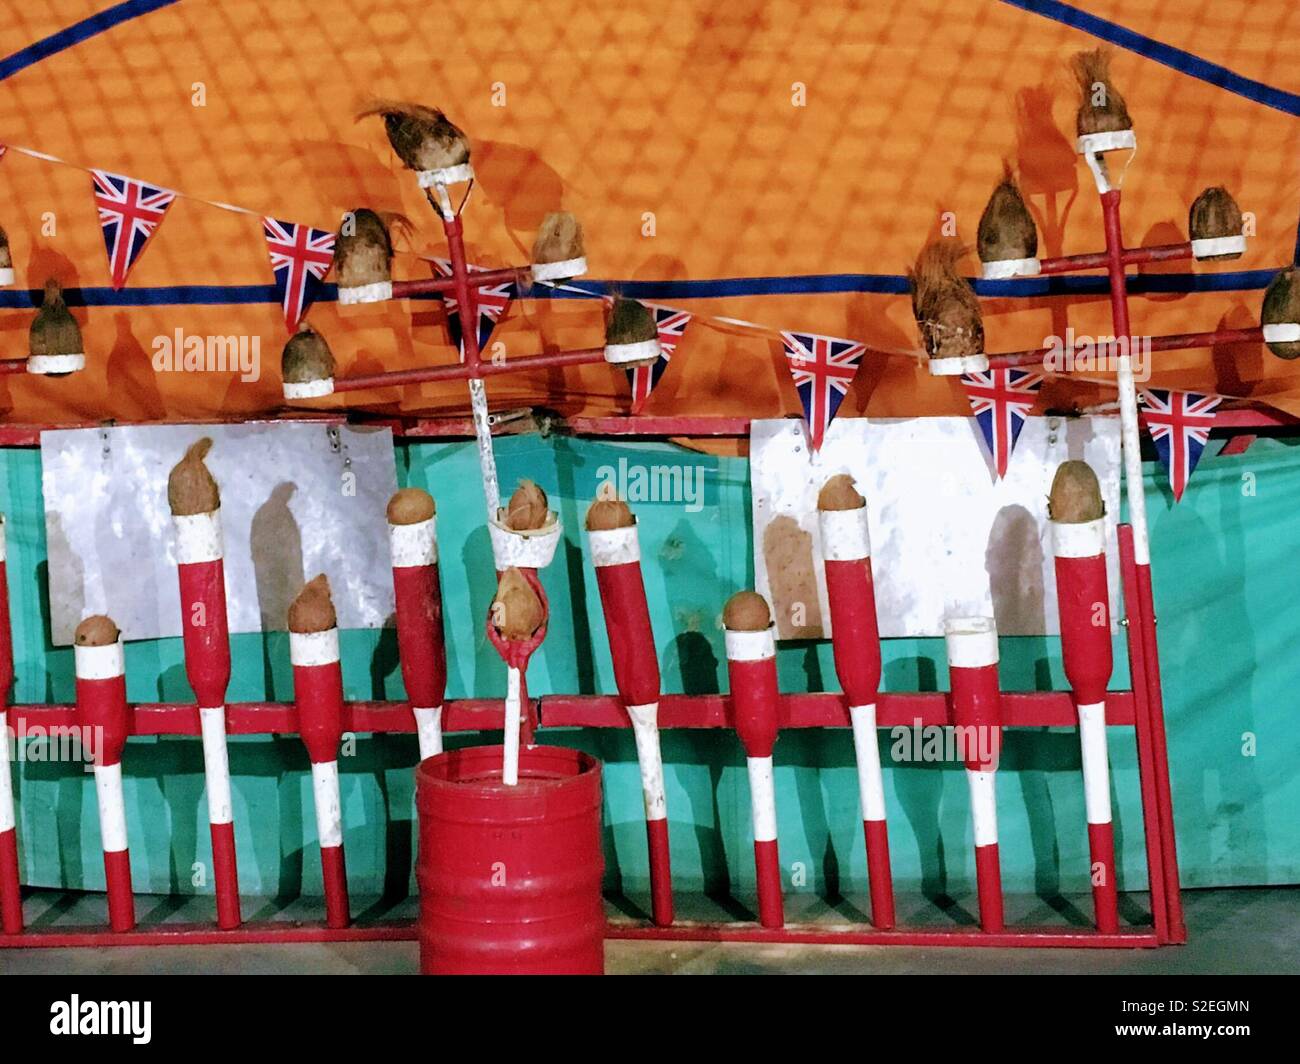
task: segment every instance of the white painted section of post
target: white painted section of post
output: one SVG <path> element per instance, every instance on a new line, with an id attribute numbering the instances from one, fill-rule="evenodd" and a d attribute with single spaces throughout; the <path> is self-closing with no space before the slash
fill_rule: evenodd
<path id="1" fill-rule="evenodd" d="M 886 819 L 882 772 L 877 735 L 876 704 L 851 706 L 849 710 L 852 723 L 862 813 L 864 821 L 881 821 Z"/>
<path id="2" fill-rule="evenodd" d="M 769 757 L 748 757 L 747 764 L 750 788 L 754 842 L 774 841 L 777 837 L 776 808 L 775 804 L 773 759 Z"/>
<path id="3" fill-rule="evenodd" d="M 500 507 L 500 491 L 489 420 L 489 416 L 484 381 L 480 378 L 471 378 L 468 382 L 472 412 L 487 510 L 489 522 L 495 517 Z"/>
<path id="4" fill-rule="evenodd" d="M 1089 824 L 1111 823 L 1112 817 L 1110 793 L 1108 755 L 1104 703 L 1078 706 L 1083 777 L 1085 790 L 1086 819 Z"/>
<path id="5" fill-rule="evenodd" d="M 112 765 L 95 765 L 93 769 L 99 813 L 103 851 L 107 853 L 119 852 L 127 849 L 127 834 L 120 762 Z"/>
<path id="6" fill-rule="evenodd" d="M 510 666 L 507 677 L 507 691 L 505 703 L 503 765 L 503 783 L 510 786 L 518 785 L 520 731 L 522 715 L 521 708 L 521 680 L 519 670 Z"/>
<path id="7" fill-rule="evenodd" d="M 233 822 L 233 815 L 225 720 L 225 706 L 199 708 L 200 715 L 209 819 L 210 824 L 225 824 Z"/>
<path id="8" fill-rule="evenodd" d="M 657 722 L 658 702 L 626 708 L 632 723 L 642 784 L 646 821 L 667 819 L 665 788 L 659 732 Z"/>
<path id="9" fill-rule="evenodd" d="M 7 728 L 7 711 L 0 707 L 0 833 L 13 829 L 16 824 L 9 750 L 9 738 Z"/>
<path id="10" fill-rule="evenodd" d="M 417 736 L 421 760 L 441 754 L 443 750 L 443 736 L 441 724 L 442 706 L 436 707 L 413 707 L 417 730 Z"/>
<path id="11" fill-rule="evenodd" d="M 975 847 L 997 844 L 998 839 L 996 807 L 995 773 L 990 771 L 972 770 L 967 768 Z"/>
<path id="12" fill-rule="evenodd" d="M 1143 475 L 1140 448 L 1140 432 L 1136 391 L 1130 354 L 1118 354 L 1116 372 L 1121 424 L 1121 442 L 1130 524 L 1133 530 L 1135 563 L 1141 566 L 1149 566 L 1150 558 Z"/>
<path id="13" fill-rule="evenodd" d="M 317 827 L 320 847 L 333 848 L 341 845 L 343 840 L 340 790 L 338 770 L 338 761 L 320 762 L 311 765 Z"/>

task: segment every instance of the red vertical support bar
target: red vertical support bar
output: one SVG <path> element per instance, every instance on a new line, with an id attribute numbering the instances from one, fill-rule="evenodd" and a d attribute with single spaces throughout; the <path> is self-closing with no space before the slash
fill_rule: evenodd
<path id="1" fill-rule="evenodd" d="M 1160 942 L 1169 942 L 1168 913 L 1165 897 L 1165 876 L 1163 864 L 1159 806 L 1148 699 L 1145 653 L 1141 632 L 1142 612 L 1138 594 L 1138 568 L 1135 561 L 1133 530 L 1130 525 L 1120 524 L 1118 531 L 1130 677 L 1134 698 L 1135 736 L 1139 765 L 1143 821 L 1153 922 Z"/>
<path id="2" fill-rule="evenodd" d="M 477 290 L 468 283 L 468 266 L 464 248 L 462 220 L 458 217 L 442 219 L 448 243 L 453 285 L 458 306 L 465 365 L 472 370 L 476 370 L 480 361 L 477 331 Z"/>
<path id="3" fill-rule="evenodd" d="M 9 760 L 9 744 L 7 710 L 14 674 L 11 626 L 8 600 L 5 519 L 0 514 L 0 926 L 5 934 L 17 934 L 24 930 L 17 845 L 16 816 L 12 786 L 12 771 Z"/>
<path id="4" fill-rule="evenodd" d="M 425 759 L 443 752 L 442 715 L 446 684 L 446 659 L 436 535 L 435 515 L 411 524 L 389 523 L 390 545 L 395 598 L 400 665 L 406 691 L 416 723 L 420 758 Z"/>

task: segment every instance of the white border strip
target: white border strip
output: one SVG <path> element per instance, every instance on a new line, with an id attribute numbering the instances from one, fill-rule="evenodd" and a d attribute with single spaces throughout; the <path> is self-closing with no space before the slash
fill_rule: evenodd
<path id="1" fill-rule="evenodd" d="M 393 568 L 421 567 L 437 564 L 438 559 L 436 533 L 436 515 L 414 524 L 389 524 L 391 563 Z"/>
<path id="2" fill-rule="evenodd" d="M 532 263 L 530 269 L 534 281 L 544 282 L 570 279 L 585 274 L 588 268 L 586 256 L 545 263 Z"/>
<path id="3" fill-rule="evenodd" d="M 1076 153 L 1088 155 L 1126 149 L 1136 150 L 1137 144 L 1135 130 L 1131 129 L 1107 131 L 1079 135 L 1076 140 Z"/>
<path id="4" fill-rule="evenodd" d="M 392 299 L 392 280 L 386 280 L 359 286 L 347 287 L 339 286 L 337 290 L 337 303 L 343 306 L 382 302 Z"/>
<path id="5" fill-rule="evenodd" d="M 987 354 L 973 354 L 975 355 L 928 358 L 929 373 L 933 376 L 959 376 L 969 373 L 986 371 L 989 366 Z"/>
<path id="6" fill-rule="evenodd" d="M 1054 556 L 1060 558 L 1089 558 L 1104 554 L 1105 548 L 1105 518 L 1099 518 L 1092 521 L 1077 523 L 1049 521 L 1051 527 Z"/>
<path id="7" fill-rule="evenodd" d="M 128 849 L 127 834 L 120 762 L 110 765 L 95 764 L 93 768 L 100 821 L 102 849 L 105 853 L 115 853 Z"/>
<path id="8" fill-rule="evenodd" d="M 980 668 L 998 664 L 999 658 L 998 636 L 994 619 L 986 617 L 953 617 L 945 619 L 945 637 L 949 667 L 958 668 Z"/>
<path id="9" fill-rule="evenodd" d="M 290 654 L 291 664 L 296 667 L 310 667 L 330 664 L 340 662 L 339 637 L 338 628 L 334 627 L 324 631 L 308 633 L 290 632 Z"/>
<path id="10" fill-rule="evenodd" d="M 982 280 L 997 280 L 1021 277 L 1038 276 L 1041 272 L 1041 263 L 1039 258 L 1035 257 L 1017 259 L 995 260 L 982 263 Z"/>
<path id="11" fill-rule="evenodd" d="M 657 338 L 638 342 L 611 344 L 607 343 L 604 348 L 604 357 L 607 363 L 615 365 L 620 365 L 632 362 L 649 361 L 658 358 L 663 351 Z"/>
<path id="12" fill-rule="evenodd" d="M 605 530 L 588 531 L 593 566 L 597 568 L 624 564 L 639 563 L 641 559 L 637 525 Z"/>
<path id="13" fill-rule="evenodd" d="M 124 654 L 121 634 L 115 643 L 104 646 L 74 646 L 75 676 L 84 680 L 96 680 L 116 678 L 124 675 Z"/>
<path id="14" fill-rule="evenodd" d="M 299 382 L 282 382 L 282 394 L 285 399 L 307 399 L 324 397 L 334 393 L 334 378 L 330 377 L 311 381 Z"/>
<path id="15" fill-rule="evenodd" d="M 461 164 L 432 170 L 417 171 L 418 186 L 423 189 L 468 182 L 475 176 L 472 164 L 469 160 Z"/>
<path id="16" fill-rule="evenodd" d="M 1244 233 L 1219 237 L 1195 239 L 1191 240 L 1191 248 L 1195 258 L 1200 259 L 1219 255 L 1244 253 L 1247 249 L 1247 239 Z"/>
<path id="17" fill-rule="evenodd" d="M 45 355 L 33 355 L 28 357 L 26 369 L 29 374 L 40 375 L 68 374 L 84 370 L 86 358 L 84 353 L 73 353 L 69 354 Z"/>
<path id="18" fill-rule="evenodd" d="M 823 559 L 827 561 L 851 561 L 869 558 L 871 554 L 868 511 L 865 505 L 851 510 L 818 511 Z"/>
<path id="19" fill-rule="evenodd" d="M 0 286 L 4 287 L 8 287 L 13 285 L 15 281 L 15 273 L 13 267 L 0 268 Z"/>
<path id="20" fill-rule="evenodd" d="M 173 515 L 176 560 L 178 564 L 194 564 L 221 560 L 224 555 L 222 528 L 219 509 L 210 512 L 190 515 Z"/>
<path id="21" fill-rule="evenodd" d="M 760 661 L 775 658 L 775 625 L 771 624 L 767 629 L 760 631 L 741 631 L 725 630 L 725 652 L 729 661 L 738 662 Z"/>
<path id="22" fill-rule="evenodd" d="M 1300 342 L 1300 323 L 1292 322 L 1264 324 L 1262 328 L 1262 335 L 1265 342 L 1272 343 L 1281 343 Z"/>
<path id="23" fill-rule="evenodd" d="M 769 757 L 747 757 L 747 766 L 751 795 L 751 805 L 754 841 L 758 843 L 777 840 L 777 830 L 773 759 Z"/>
<path id="24" fill-rule="evenodd" d="M 340 789 L 337 760 L 311 764 L 314 800 L 319 842 L 321 849 L 341 846 L 343 838 Z"/>

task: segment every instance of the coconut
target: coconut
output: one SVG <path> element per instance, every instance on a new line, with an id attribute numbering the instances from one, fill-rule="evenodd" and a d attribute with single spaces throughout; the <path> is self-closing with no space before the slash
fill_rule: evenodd
<path id="1" fill-rule="evenodd" d="M 393 525 L 412 525 L 431 519 L 436 514 L 436 506 L 433 497 L 423 489 L 411 487 L 398 490 L 391 498 L 387 506 L 386 513 L 388 522 Z"/>
<path id="2" fill-rule="evenodd" d="M 442 170 L 469 162 L 470 149 L 467 137 L 440 110 L 418 104 L 381 99 L 367 102 L 356 115 L 357 120 L 376 115 L 383 117 L 388 138 L 395 153 L 408 168 L 415 171 Z"/>
<path id="3" fill-rule="evenodd" d="M 770 609 L 764 597 L 756 592 L 746 590 L 735 593 L 726 603 L 723 613 L 723 626 L 732 631 L 766 631 L 771 625 L 772 621 Z"/>
<path id="4" fill-rule="evenodd" d="M 1069 524 L 1084 523 L 1097 520 L 1104 516 L 1105 510 L 1097 475 L 1085 461 L 1069 460 L 1059 466 L 1052 483 L 1048 505 L 1048 515 L 1052 521 Z"/>
<path id="5" fill-rule="evenodd" d="M 7 233 L 0 226 L 0 284 L 8 285 L 13 283 L 13 267 L 12 256 Z"/>
<path id="6" fill-rule="evenodd" d="M 1035 258 L 1037 254 L 1038 241 L 1035 223 L 1027 207 L 1009 166 L 1005 166 L 1003 179 L 994 190 L 979 221 L 976 250 L 982 263 Z"/>
<path id="7" fill-rule="evenodd" d="M 627 504 L 621 500 L 597 498 L 588 509 L 586 517 L 586 527 L 588 531 L 604 531 L 633 526 L 636 522 Z"/>
<path id="8" fill-rule="evenodd" d="M 558 263 L 585 257 L 585 251 L 581 225 L 573 214 L 566 212 L 550 212 L 543 219 L 533 246 L 532 262 L 536 264 Z"/>
<path id="9" fill-rule="evenodd" d="M 93 615 L 82 620 L 74 631 L 74 645 L 91 647 L 108 646 L 117 642 L 121 633 L 112 619 L 104 615 Z"/>
<path id="10" fill-rule="evenodd" d="M 507 640 L 521 640 L 530 638 L 541 626 L 545 619 L 545 609 L 538 595 L 517 567 L 509 567 L 502 573 L 491 609 L 492 621 L 498 632 Z"/>
<path id="11" fill-rule="evenodd" d="M 328 579 L 324 574 L 320 574 L 306 584 L 291 604 L 288 611 L 288 627 L 290 632 L 301 634 L 322 632 L 337 627 L 337 617 L 332 601 Z"/>
<path id="12" fill-rule="evenodd" d="M 57 280 L 50 278 L 45 281 L 43 303 L 30 328 L 29 352 L 32 357 L 76 354 L 83 353 L 84 347 L 79 326 L 64 302 L 61 286 Z"/>
<path id="13" fill-rule="evenodd" d="M 1110 52 L 1103 49 L 1079 52 L 1071 59 L 1071 66 L 1079 86 L 1080 101 L 1076 117 L 1076 131 L 1080 136 L 1093 133 L 1127 130 L 1133 127 L 1124 99 L 1109 79 Z"/>
<path id="14" fill-rule="evenodd" d="M 299 323 L 297 332 L 287 341 L 282 351 L 282 379 L 285 383 L 300 384 L 332 379 L 335 371 L 335 361 L 327 342 L 304 320 Z"/>
<path id="15" fill-rule="evenodd" d="M 931 358 L 959 357 L 983 354 L 984 336 L 979 303 L 972 288 L 957 270 L 957 263 L 968 249 L 954 242 L 939 240 L 924 246 L 914 267 L 908 270 L 913 309 L 927 352 Z"/>
<path id="16" fill-rule="evenodd" d="M 865 499 L 856 489 L 853 478 L 848 474 L 839 474 L 827 480 L 818 494 L 818 508 L 822 511 L 844 511 L 858 509 L 865 506 Z"/>
<path id="17" fill-rule="evenodd" d="M 1300 271 L 1293 265 L 1281 271 L 1273 278 L 1265 292 L 1261 314 L 1261 324 L 1266 325 L 1289 323 L 1300 323 Z M 1269 342 L 1267 346 L 1276 356 L 1288 360 L 1300 358 L 1300 341 L 1294 342 Z"/>
<path id="18" fill-rule="evenodd" d="M 220 495 L 218 485 L 203 461 L 213 444 L 212 438 L 204 437 L 189 447 L 182 458 L 169 473 L 167 492 L 169 505 L 173 516 L 187 516 L 214 512 L 220 507 Z"/>
<path id="19" fill-rule="evenodd" d="M 544 491 L 531 480 L 523 478 L 508 502 L 505 521 L 506 526 L 513 531 L 527 531 L 540 529 L 546 525 L 549 519 L 548 499 Z"/>
<path id="20" fill-rule="evenodd" d="M 653 312 L 636 300 L 617 296 L 611 305 L 606 325 L 605 340 L 607 358 L 626 369 L 652 364 L 661 356 L 658 341 L 658 328 Z M 642 350 L 630 351 L 630 345 L 643 345 L 652 350 L 649 356 L 628 360 L 630 354 L 644 354 Z M 615 353 L 621 347 L 622 357 Z M 615 352 L 609 351 L 612 346 Z"/>
<path id="21" fill-rule="evenodd" d="M 368 208 L 359 208 L 350 212 L 351 224 L 341 225 L 336 237 L 333 265 L 338 285 L 342 288 L 357 288 L 391 281 L 391 262 L 393 255 L 393 247 L 388 224 L 395 221 L 408 224 L 402 216 L 394 214 L 381 214 Z"/>
<path id="22" fill-rule="evenodd" d="M 1193 203 L 1189 211 L 1189 233 L 1192 241 L 1242 235 L 1242 213 L 1234 198 L 1224 187 L 1217 186 L 1203 190 Z M 1241 258 L 1241 251 L 1224 254 L 1205 256 L 1203 261 L 1232 260 Z"/>

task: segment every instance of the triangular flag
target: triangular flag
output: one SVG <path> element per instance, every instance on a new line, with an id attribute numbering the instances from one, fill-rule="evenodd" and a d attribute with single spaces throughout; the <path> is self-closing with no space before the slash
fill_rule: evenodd
<path id="1" fill-rule="evenodd" d="M 262 220 L 278 298 L 281 302 L 286 328 L 292 332 L 317 296 L 332 262 L 336 235 L 332 232 L 313 228 L 304 224 L 282 221 L 267 216 Z"/>
<path id="2" fill-rule="evenodd" d="M 1044 379 L 1043 375 L 1012 368 L 989 370 L 964 374 L 961 380 L 999 479 L 1005 476 L 1011 455 L 1026 418 L 1033 406 Z"/>
<path id="3" fill-rule="evenodd" d="M 478 323 L 477 337 L 480 352 L 485 350 L 496 325 L 506 314 L 510 304 L 517 294 L 517 286 L 515 281 L 506 281 L 499 284 L 475 288 Z M 453 293 L 448 290 L 443 295 L 449 335 L 452 341 L 458 348 L 460 360 L 464 361 L 464 349 L 458 302 Z M 445 277 L 451 277 L 453 273 L 450 260 L 434 258 L 432 262 L 437 272 Z M 486 267 L 468 265 L 469 272 L 486 272 Z"/>
<path id="4" fill-rule="evenodd" d="M 1215 419 L 1215 410 L 1223 400 L 1217 396 L 1153 388 L 1141 390 L 1145 404 L 1140 413 L 1141 421 L 1145 424 L 1161 461 L 1167 469 L 1168 477 L 1175 501 L 1179 501 L 1208 441 L 1208 435 Z"/>
<path id="5" fill-rule="evenodd" d="M 100 170 L 91 170 L 93 192 L 108 255 L 112 288 L 122 288 L 132 267 L 159 226 L 176 196 L 175 192 L 134 179 Z"/>
<path id="6" fill-rule="evenodd" d="M 857 342 L 813 334 L 781 332 L 793 380 L 801 401 L 813 451 L 819 450 L 825 434 L 856 374 L 866 349 L 865 345 Z"/>

